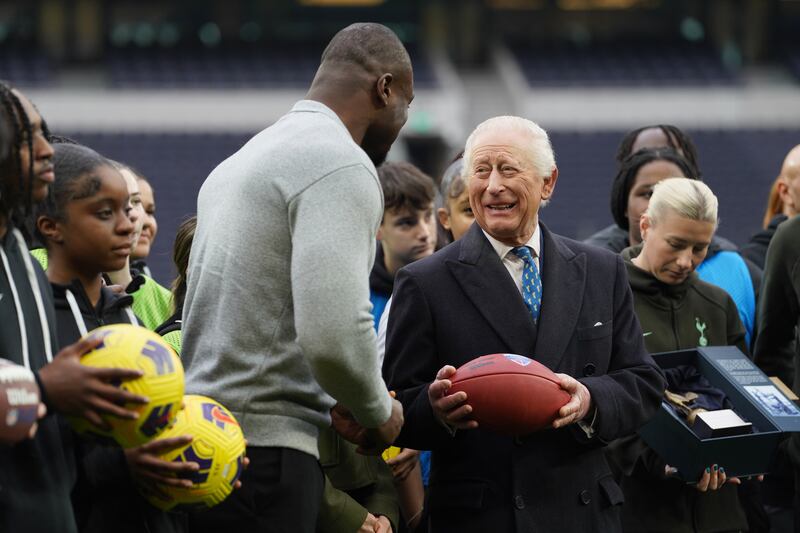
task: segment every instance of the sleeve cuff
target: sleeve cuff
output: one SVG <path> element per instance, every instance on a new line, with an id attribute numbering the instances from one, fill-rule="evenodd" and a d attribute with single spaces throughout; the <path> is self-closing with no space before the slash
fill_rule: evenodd
<path id="1" fill-rule="evenodd" d="M 40 396 L 40 401 L 46 406 L 48 415 L 53 412 L 52 406 L 51 405 L 47 394 L 46 389 L 42 381 L 38 371 L 33 371 L 34 376 L 37 384 L 39 388 Z"/>
<path id="2" fill-rule="evenodd" d="M 439 424 L 444 428 L 451 437 L 455 437 L 457 430 L 457 428 L 443 421 L 434 415 L 434 417 Z"/>
<path id="3" fill-rule="evenodd" d="M 592 414 L 591 422 L 587 423 L 585 418 L 577 422 L 577 423 L 581 430 L 585 433 L 586 437 L 590 439 L 594 437 L 596 433 L 595 425 L 597 418 L 598 409 L 594 405 L 592 408 L 593 413 Z"/>

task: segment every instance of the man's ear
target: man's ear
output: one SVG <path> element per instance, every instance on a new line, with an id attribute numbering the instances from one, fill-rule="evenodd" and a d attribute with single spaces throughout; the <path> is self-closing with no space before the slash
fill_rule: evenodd
<path id="1" fill-rule="evenodd" d="M 53 219 L 44 215 L 39 217 L 36 222 L 37 228 L 40 234 L 47 240 L 58 244 L 63 243 L 63 238 L 58 223 Z"/>
<path id="2" fill-rule="evenodd" d="M 552 172 L 550 176 L 544 179 L 544 182 L 542 190 L 542 200 L 549 200 L 553 193 L 558 176 L 559 172 L 557 167 L 554 167 Z"/>
<path id="3" fill-rule="evenodd" d="M 776 190 L 781 202 L 784 206 L 792 203 L 792 199 L 788 192 L 789 190 L 788 185 L 785 180 L 782 178 L 778 180 L 776 186 Z"/>
<path id="4" fill-rule="evenodd" d="M 376 96 L 381 108 L 387 107 L 390 99 L 393 88 L 393 82 L 394 78 L 391 73 L 385 73 L 377 80 L 376 87 Z"/>

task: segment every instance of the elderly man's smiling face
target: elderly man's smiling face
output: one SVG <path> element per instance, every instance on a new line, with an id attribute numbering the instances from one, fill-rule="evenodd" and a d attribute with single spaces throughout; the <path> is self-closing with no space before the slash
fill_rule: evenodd
<path id="1" fill-rule="evenodd" d="M 554 188 L 558 172 L 554 168 L 551 175 L 543 177 L 538 175 L 532 161 L 531 134 L 514 128 L 500 131 L 488 131 L 479 135 L 473 143 L 469 172 L 469 200 L 477 222 L 488 234 L 507 245 L 514 246 L 525 244 L 532 236 L 538 222 L 538 212 L 541 202 L 550 198 Z"/>

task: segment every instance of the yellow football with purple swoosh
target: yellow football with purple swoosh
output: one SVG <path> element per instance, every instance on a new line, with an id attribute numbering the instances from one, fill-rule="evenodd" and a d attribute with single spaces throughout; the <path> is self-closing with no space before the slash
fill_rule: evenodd
<path id="1" fill-rule="evenodd" d="M 191 434 L 193 441 L 185 446 L 165 453 L 160 458 L 171 462 L 197 462 L 199 470 L 181 476 L 194 482 L 192 487 L 156 486 L 154 490 L 146 485 L 140 486 L 141 492 L 150 503 L 163 510 L 186 510 L 210 508 L 224 501 L 231 492 L 243 469 L 246 445 L 242 430 L 233 415 L 223 406 L 211 398 L 197 395 L 187 395 L 184 399 L 184 407 L 179 412 L 173 425 L 162 434 L 160 438 L 168 438 Z"/>
<path id="2" fill-rule="evenodd" d="M 107 431 L 101 430 L 84 418 L 69 417 L 73 428 L 80 433 L 86 433 L 105 440 L 113 441 L 125 448 L 138 446 L 152 440 L 169 427 L 179 411 L 184 393 L 184 372 L 180 359 L 174 351 L 158 334 L 139 326 L 128 324 L 115 324 L 98 328 L 88 333 L 89 337 L 102 337 L 102 343 L 93 350 L 82 357 L 81 364 L 104 368 L 124 368 L 141 370 L 144 374 L 136 379 L 121 382 L 117 384 L 121 389 L 149 398 L 149 404 L 126 404 L 125 408 L 139 413 L 139 418 L 132 420 L 109 416 L 103 416 L 112 428 Z"/>

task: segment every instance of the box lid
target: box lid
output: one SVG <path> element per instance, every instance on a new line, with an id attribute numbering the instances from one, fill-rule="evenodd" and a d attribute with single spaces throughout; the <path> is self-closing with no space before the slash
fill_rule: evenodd
<path id="1" fill-rule="evenodd" d="M 706 360 L 720 372 L 728 376 L 730 381 L 740 387 L 753 400 L 752 404 L 776 426 L 783 432 L 800 432 L 800 408 L 785 396 L 753 362 L 743 357 L 740 351 L 735 347 L 705 347 L 697 349 L 704 355 Z"/>

